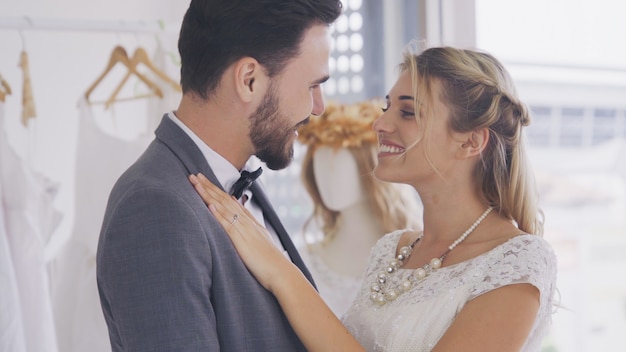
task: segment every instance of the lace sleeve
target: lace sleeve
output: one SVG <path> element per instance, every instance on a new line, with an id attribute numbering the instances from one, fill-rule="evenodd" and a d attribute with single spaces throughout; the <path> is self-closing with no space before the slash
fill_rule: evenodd
<path id="1" fill-rule="evenodd" d="M 551 246 L 542 237 L 535 235 L 521 235 L 513 238 L 501 246 L 487 258 L 484 264 L 484 274 L 471 293 L 471 299 L 500 287 L 512 284 L 528 283 L 540 289 L 541 307 L 550 307 L 555 288 L 556 276 L 556 257 Z"/>

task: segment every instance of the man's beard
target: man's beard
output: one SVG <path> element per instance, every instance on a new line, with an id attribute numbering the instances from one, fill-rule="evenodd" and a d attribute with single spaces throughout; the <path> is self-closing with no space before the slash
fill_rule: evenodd
<path id="1" fill-rule="evenodd" d="M 273 85 L 271 84 L 260 105 L 250 118 L 251 122 L 250 135 L 251 140 L 256 151 L 256 156 L 262 161 L 266 163 L 267 167 L 273 170 L 279 170 L 288 166 L 293 158 L 293 143 L 292 139 L 296 127 L 290 124 L 290 119 L 279 112 L 279 100 Z"/>

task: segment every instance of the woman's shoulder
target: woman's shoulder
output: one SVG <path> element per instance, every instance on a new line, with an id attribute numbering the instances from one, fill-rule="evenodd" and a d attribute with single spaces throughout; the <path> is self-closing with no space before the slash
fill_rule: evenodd
<path id="1" fill-rule="evenodd" d="M 536 259 L 542 261 L 546 264 L 555 264 L 556 260 L 556 257 L 553 249 L 549 242 L 539 235 L 529 234 L 519 234 L 521 235 L 514 236 L 496 248 L 500 254 L 495 257 L 498 258 L 502 258 L 503 261 L 515 261 Z"/>
<path id="2" fill-rule="evenodd" d="M 391 246 L 391 245 L 395 248 L 401 245 L 407 245 L 410 243 L 410 239 L 416 231 L 412 229 L 408 228 L 398 229 L 388 233 L 384 234 L 377 242 L 374 248 L 381 246 Z"/>
<path id="3" fill-rule="evenodd" d="M 393 257 L 395 257 L 395 253 L 397 248 L 399 244 L 401 244 L 405 237 L 402 235 L 408 234 L 414 230 L 406 228 L 407 229 L 400 229 L 387 233 L 380 238 L 372 248 L 370 256 L 370 264 L 381 260 L 385 261 L 389 260 Z"/>
<path id="4" fill-rule="evenodd" d="M 515 283 L 529 283 L 537 287 L 542 291 L 552 289 L 556 280 L 556 273 L 557 267 L 556 256 L 551 245 L 542 236 L 530 234 L 521 234 L 511 238 L 483 255 L 481 261 L 483 265 L 485 276 L 482 289 L 487 290 Z"/>

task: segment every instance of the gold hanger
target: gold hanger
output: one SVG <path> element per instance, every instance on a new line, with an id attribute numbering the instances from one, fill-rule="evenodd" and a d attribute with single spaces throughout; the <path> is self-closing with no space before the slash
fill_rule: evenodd
<path id="1" fill-rule="evenodd" d="M 22 105 L 22 110 L 21 121 L 24 126 L 28 126 L 29 120 L 36 117 L 36 112 L 33 93 L 32 85 L 31 81 L 29 63 L 28 56 L 27 52 L 23 50 L 20 55 L 20 60 L 19 65 L 22 69 L 23 73 Z"/>
<path id="2" fill-rule="evenodd" d="M 1 74 L 0 75 L 0 102 L 4 102 L 6 96 L 12 94 L 11 88 L 10 87 L 7 81 L 3 78 Z"/>
<path id="3" fill-rule="evenodd" d="M 129 58 L 125 49 L 120 46 L 116 46 L 111 54 L 109 62 L 104 71 L 88 89 L 85 93 L 86 100 L 89 101 L 89 96 L 97 86 L 111 70 L 116 64 L 121 63 L 128 69 L 127 73 L 120 84 L 116 88 L 111 96 L 105 103 L 105 109 L 112 105 L 116 100 L 117 95 L 125 83 L 129 78 L 133 74 L 139 78 L 154 94 L 161 98 L 164 96 L 157 85 L 135 69 L 136 64 Z M 134 98 L 143 98 L 144 96 Z"/>

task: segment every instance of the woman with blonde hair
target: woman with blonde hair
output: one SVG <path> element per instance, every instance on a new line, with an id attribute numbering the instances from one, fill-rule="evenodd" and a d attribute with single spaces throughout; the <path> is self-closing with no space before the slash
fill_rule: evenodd
<path id="1" fill-rule="evenodd" d="M 428 48 L 420 54 L 405 54 L 398 79 L 388 94 L 384 114 L 372 125 L 378 136 L 378 164 L 373 174 L 381 181 L 411 184 L 419 194 L 423 204 L 423 231 L 398 230 L 385 235 L 373 248 L 360 292 L 341 322 L 335 319 L 297 269 L 269 245 L 250 217 L 242 216 L 243 209 L 215 187 L 194 176 L 189 177 L 199 193 L 230 236 L 241 257 L 262 284 L 275 295 L 295 330 L 310 351 L 538 351 L 551 319 L 556 278 L 556 258 L 550 245 L 542 238 L 543 226 L 534 182 L 524 149 L 523 131 L 530 121 L 528 110 L 518 98 L 509 75 L 499 61 L 487 53 L 448 47 Z"/>

